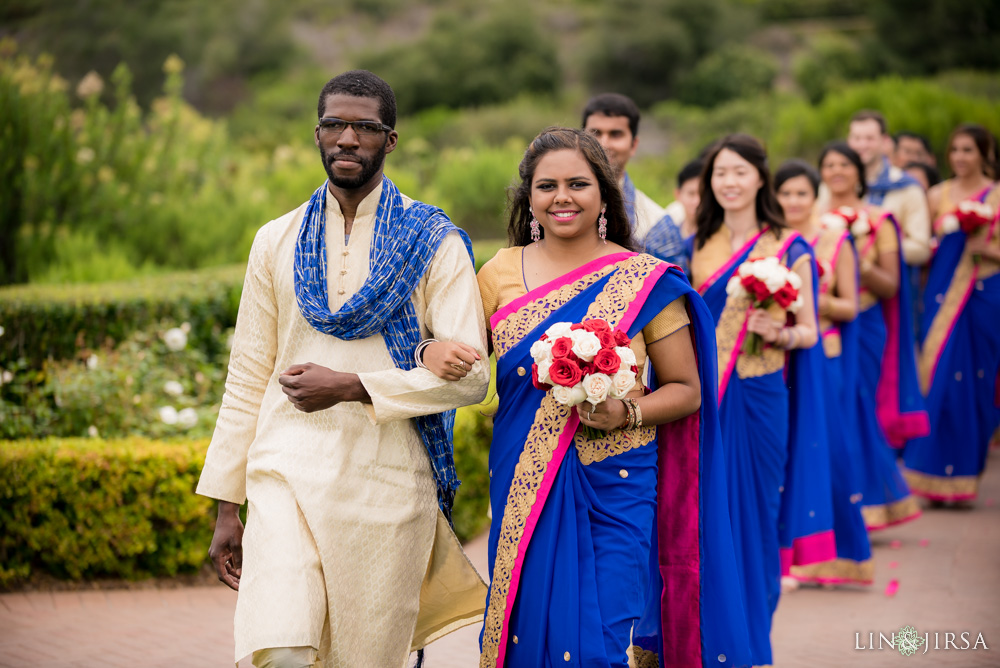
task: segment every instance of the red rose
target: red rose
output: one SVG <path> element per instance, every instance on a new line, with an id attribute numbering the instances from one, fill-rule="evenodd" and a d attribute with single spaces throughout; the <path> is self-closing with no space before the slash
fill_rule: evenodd
<path id="1" fill-rule="evenodd" d="M 549 375 L 553 384 L 568 387 L 572 387 L 579 383 L 582 379 L 583 375 L 580 368 L 575 364 L 565 359 L 555 359 L 552 363 L 549 369 Z"/>
<path id="2" fill-rule="evenodd" d="M 567 337 L 560 337 L 553 342 L 551 351 L 553 359 L 560 359 L 567 358 L 572 352 L 572 347 L 573 343 L 571 338 Z"/>
<path id="3" fill-rule="evenodd" d="M 593 362 L 587 363 L 582 363 L 578 363 L 581 372 L 581 379 L 596 372 L 596 369 Z"/>
<path id="4" fill-rule="evenodd" d="M 595 356 L 593 360 L 593 364 L 597 372 L 611 376 L 619 371 L 621 364 L 621 360 L 618 354 L 612 350 L 602 349 Z"/>
<path id="5" fill-rule="evenodd" d="M 956 213 L 961 229 L 965 234 L 970 235 L 974 233 L 978 228 L 990 222 L 989 220 L 982 217 L 976 212 L 972 211 L 967 212 L 959 210 Z"/>
<path id="6" fill-rule="evenodd" d="M 826 273 L 825 270 L 824 266 L 822 262 L 818 262 L 817 264 L 818 276 L 820 278 L 824 277 L 825 273 Z"/>
<path id="7" fill-rule="evenodd" d="M 543 341 L 547 341 L 549 337 L 548 336 L 547 334 L 543 333 L 539 340 Z"/>
<path id="8" fill-rule="evenodd" d="M 574 331 L 584 329 L 584 325 L 581 323 L 576 323 L 572 325 L 570 329 Z"/>
<path id="9" fill-rule="evenodd" d="M 537 364 L 532 364 L 532 382 L 535 388 L 546 391 L 552 388 L 552 386 L 548 384 L 542 383 L 539 381 L 538 372 L 538 368 Z"/>
<path id="10" fill-rule="evenodd" d="M 630 339 L 624 331 L 620 330 L 615 330 L 614 333 L 615 342 L 618 346 L 622 347 L 626 347 L 630 345 Z"/>
<path id="11" fill-rule="evenodd" d="M 798 291 L 788 283 L 787 283 L 774 294 L 774 299 L 782 308 L 786 309 L 794 302 L 798 295 Z"/>
<path id="12" fill-rule="evenodd" d="M 638 374 L 638 369 L 637 365 L 632 365 L 631 369 L 632 373 L 637 374 Z"/>
<path id="13" fill-rule="evenodd" d="M 601 330 L 593 332 L 599 339 L 602 349 L 613 349 L 615 346 L 615 338 L 610 330 Z"/>
<path id="14" fill-rule="evenodd" d="M 610 325 L 605 321 L 600 319 L 589 319 L 591 320 L 586 320 L 581 323 L 582 327 L 587 331 L 595 333 L 603 331 L 607 332 L 611 331 Z"/>
<path id="15" fill-rule="evenodd" d="M 752 276 L 746 276 L 741 279 L 741 283 L 746 290 L 751 293 L 751 294 L 757 302 L 761 302 L 772 295 L 764 282 L 751 275 Z"/>

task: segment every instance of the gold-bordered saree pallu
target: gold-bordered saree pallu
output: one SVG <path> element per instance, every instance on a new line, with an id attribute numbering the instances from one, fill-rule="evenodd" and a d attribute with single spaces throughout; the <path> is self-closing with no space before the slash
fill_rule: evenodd
<path id="1" fill-rule="evenodd" d="M 1000 265 L 985 258 L 976 261 L 967 245 L 968 236 L 960 230 L 942 237 L 932 261 L 924 298 L 924 319 L 921 330 L 922 347 L 918 367 L 921 389 L 926 394 L 931 423 L 931 435 L 909 443 L 904 454 L 906 479 L 913 493 L 931 499 L 948 502 L 973 500 L 977 495 L 979 479 L 984 467 L 991 437 L 1000 422 L 995 390 L 1000 362 L 1000 329 L 997 325 L 1000 308 Z M 993 224 L 974 233 L 985 236 L 994 248 L 998 248 L 998 218 Z M 1000 190 L 994 187 L 982 191 L 976 199 L 984 202 L 991 192 L 994 208 L 998 203 Z"/>
<path id="2" fill-rule="evenodd" d="M 482 641 L 481 667 L 571 665 L 627 667 L 627 652 L 632 634 L 645 662 L 655 657 L 660 665 L 750 665 L 743 608 L 738 593 L 713 390 L 714 350 L 709 314 L 678 268 L 646 255 L 619 253 L 596 260 L 501 307 L 491 320 L 500 403 L 490 452 L 491 500 L 494 516 L 489 542 L 491 582 Z M 530 347 L 551 324 L 598 318 L 633 337 L 674 299 L 686 296 L 702 381 L 702 411 L 664 427 L 611 432 L 603 439 L 591 440 L 578 433 L 578 414 L 532 385 Z"/>
<path id="3" fill-rule="evenodd" d="M 725 455 L 735 545 L 747 612 L 753 663 L 758 666 L 772 663 L 769 637 L 772 617 L 780 594 L 780 573 L 795 564 L 805 565 L 835 558 L 829 458 L 822 385 L 822 347 L 787 352 L 767 345 L 760 355 L 749 355 L 741 351 L 752 306 L 751 298 L 727 295 L 726 286 L 744 261 L 775 256 L 790 268 L 805 255 L 813 271 L 813 304 L 818 284 L 811 245 L 796 232 L 783 229 L 778 237 L 768 229 L 756 235 L 734 254 L 724 227 L 694 254 L 692 265 L 695 275 L 711 275 L 699 288 L 715 321 L 718 355 L 720 419 Z M 786 317 L 780 309 L 772 315 Z"/>

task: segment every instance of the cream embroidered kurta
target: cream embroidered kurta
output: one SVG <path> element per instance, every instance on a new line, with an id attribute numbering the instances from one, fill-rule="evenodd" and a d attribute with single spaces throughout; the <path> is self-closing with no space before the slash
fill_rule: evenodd
<path id="1" fill-rule="evenodd" d="M 235 620 L 235 660 L 262 648 L 310 645 L 320 650 L 326 666 L 405 666 L 409 652 L 454 629 L 482 620 L 486 589 L 439 510 L 429 459 L 412 417 L 482 401 L 487 390 L 489 365 L 478 361 L 464 380 L 450 383 L 423 369 L 397 370 L 381 335 L 349 342 L 316 331 L 301 316 L 295 297 L 293 271 L 294 249 L 305 205 L 259 229 L 251 250 L 221 409 L 197 493 L 238 504 L 249 499 L 243 566 Z M 472 263 L 458 234 L 447 235 L 412 298 L 423 336 L 468 343 L 487 359 L 481 300 Z M 344 218 L 335 197 L 327 196 L 326 238 L 330 310 L 336 312 L 366 281 L 375 213 L 381 194 L 381 185 L 360 204 L 347 245 Z M 308 415 L 295 409 L 282 392 L 277 378 L 289 365 L 310 362 L 359 375 L 373 404 L 344 403 Z"/>
<path id="2" fill-rule="evenodd" d="M 636 224 L 634 230 L 634 238 L 641 243 L 645 238 L 650 229 L 664 216 L 665 210 L 644 193 L 636 187 L 634 207 L 636 216 Z"/>

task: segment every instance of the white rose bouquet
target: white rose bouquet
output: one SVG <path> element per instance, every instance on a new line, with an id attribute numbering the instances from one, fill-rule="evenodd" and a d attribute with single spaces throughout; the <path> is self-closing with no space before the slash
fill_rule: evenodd
<path id="1" fill-rule="evenodd" d="M 803 299 L 800 293 L 802 282 L 800 277 L 780 262 L 777 257 L 771 256 L 743 262 L 739 267 L 736 274 L 728 281 L 726 289 L 728 295 L 735 298 L 750 297 L 754 308 L 765 309 L 776 303 L 788 312 L 796 313 L 803 303 Z M 750 332 L 744 341 L 743 352 L 752 355 L 759 355 L 763 350 L 763 340 L 760 335 Z"/>

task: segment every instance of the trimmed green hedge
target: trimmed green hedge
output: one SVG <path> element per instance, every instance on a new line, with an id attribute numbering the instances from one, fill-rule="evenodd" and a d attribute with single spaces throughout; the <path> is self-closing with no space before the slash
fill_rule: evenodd
<path id="1" fill-rule="evenodd" d="M 0 589 L 28 581 L 33 574 L 43 573 L 63 579 L 84 580 L 102 577 L 140 578 L 192 572 L 204 565 L 214 529 L 215 501 L 194 493 L 208 446 L 208 439 L 176 442 L 137 438 L 108 441 L 97 439 L 63 439 L 0 441 Z M 454 516 L 456 532 L 463 541 L 475 536 L 488 525 L 488 448 L 492 430 L 491 407 L 472 406 L 459 409 L 455 429 L 455 449 L 460 486 Z"/>
<path id="2" fill-rule="evenodd" d="M 246 265 L 231 265 L 223 267 L 168 274 L 115 283 L 52 285 L 30 285 L 0 288 L 0 326 L 4 327 L 0 341 L 0 367 L 7 367 L 23 357 L 33 368 L 46 359 L 63 359 L 77 357 L 82 349 L 96 349 L 116 345 L 136 331 L 153 328 L 162 320 L 190 323 L 189 341 L 212 358 L 224 345 L 218 334 L 235 323 Z"/>

